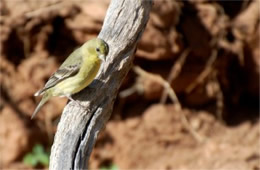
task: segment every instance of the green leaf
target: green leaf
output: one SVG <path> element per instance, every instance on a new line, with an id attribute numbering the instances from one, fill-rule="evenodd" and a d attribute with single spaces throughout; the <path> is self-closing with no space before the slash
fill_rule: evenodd
<path id="1" fill-rule="evenodd" d="M 118 166 L 116 164 L 112 164 L 110 167 L 110 170 L 119 170 Z"/>
<path id="2" fill-rule="evenodd" d="M 106 167 L 104 166 L 99 169 L 101 170 L 119 170 L 118 166 L 116 164 L 112 164 Z"/>
<path id="3" fill-rule="evenodd" d="M 28 155 L 27 153 L 23 159 L 24 164 L 28 165 L 33 166 L 33 167 L 37 165 L 38 161 L 36 157 L 34 157 L 36 156 L 31 153 L 28 153 Z"/>
<path id="4" fill-rule="evenodd" d="M 38 144 L 36 144 L 33 148 L 33 153 L 36 154 L 40 154 L 44 153 L 44 149 L 42 145 Z"/>
<path id="5" fill-rule="evenodd" d="M 49 165 L 49 155 L 46 153 L 41 154 L 37 155 L 38 160 L 42 165 L 47 166 Z"/>
<path id="6" fill-rule="evenodd" d="M 24 159 L 23 157 L 23 162 L 28 165 L 30 165 L 34 167 L 38 164 L 41 164 L 45 166 L 48 166 L 49 162 L 49 155 L 46 151 L 45 153 L 43 146 L 39 144 L 36 144 L 33 148 L 32 152 L 25 155 Z"/>

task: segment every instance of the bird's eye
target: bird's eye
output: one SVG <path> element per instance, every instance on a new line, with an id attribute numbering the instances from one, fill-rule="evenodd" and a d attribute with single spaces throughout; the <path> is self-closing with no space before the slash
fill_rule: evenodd
<path id="1" fill-rule="evenodd" d="M 95 49 L 97 50 L 95 51 L 100 52 L 100 49 L 98 48 Z"/>

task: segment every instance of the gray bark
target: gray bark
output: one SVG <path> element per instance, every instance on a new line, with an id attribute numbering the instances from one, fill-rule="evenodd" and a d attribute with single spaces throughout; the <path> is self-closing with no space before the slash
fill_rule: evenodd
<path id="1" fill-rule="evenodd" d="M 119 88 L 124 78 L 130 69 L 133 61 L 137 43 L 141 36 L 148 20 L 152 4 L 152 0 L 112 0 L 108 9 L 102 29 L 98 37 L 106 41 L 109 45 L 110 50 L 107 57 L 107 61 L 103 64 L 102 69 L 97 77 L 91 85 L 79 93 L 73 96 L 73 98 L 79 101 L 85 107 L 80 107 L 76 102 L 69 102 L 64 109 L 58 127 L 55 137 L 54 143 L 51 150 L 50 163 L 50 170 L 56 170 L 79 169 L 86 169 L 88 165 L 88 161 L 98 135 L 110 117 L 115 99 Z"/>

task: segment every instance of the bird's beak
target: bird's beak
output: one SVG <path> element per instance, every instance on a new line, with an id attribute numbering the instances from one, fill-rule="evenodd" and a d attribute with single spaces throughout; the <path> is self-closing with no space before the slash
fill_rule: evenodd
<path id="1" fill-rule="evenodd" d="M 100 55 L 100 59 L 103 61 L 106 61 L 106 56 L 104 55 Z"/>

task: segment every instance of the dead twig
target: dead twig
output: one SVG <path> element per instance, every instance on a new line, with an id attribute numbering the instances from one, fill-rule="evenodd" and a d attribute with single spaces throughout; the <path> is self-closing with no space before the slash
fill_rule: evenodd
<path id="1" fill-rule="evenodd" d="M 170 85 L 174 79 L 175 80 L 179 75 L 181 71 L 185 61 L 186 61 L 186 58 L 190 52 L 190 49 L 188 48 L 184 50 L 178 59 L 173 66 L 170 72 L 170 74 L 167 81 L 168 81 Z M 168 90 L 164 89 L 160 102 L 161 103 L 165 103 L 167 98 L 167 91 Z"/>
<path id="2" fill-rule="evenodd" d="M 206 64 L 205 68 L 199 75 L 194 82 L 193 82 L 189 85 L 185 91 L 187 92 L 185 93 L 191 93 L 196 87 L 204 82 L 204 81 L 213 70 L 213 65 L 217 58 L 218 52 L 217 48 L 216 48 L 214 49 L 213 49 L 212 53 Z"/>
<path id="3" fill-rule="evenodd" d="M 217 78 L 217 73 L 216 71 L 213 75 L 213 80 L 215 85 L 216 101 L 216 115 L 219 120 L 224 123 L 223 115 L 224 105 L 224 97 L 223 92 L 220 86 L 220 83 Z"/>
<path id="4" fill-rule="evenodd" d="M 133 94 L 137 91 L 138 91 L 136 86 L 136 82 L 134 85 L 129 88 L 124 90 L 119 93 L 119 97 L 121 98 L 125 98 Z"/>
<path id="5" fill-rule="evenodd" d="M 176 104 L 179 104 L 179 101 L 174 91 L 171 87 L 170 84 L 159 75 L 152 74 L 145 71 L 138 66 L 134 66 L 133 69 L 139 76 L 151 79 L 162 85 L 167 91 L 167 93 L 173 102 L 176 102 Z"/>
<path id="6" fill-rule="evenodd" d="M 60 9 L 64 8 L 64 5 L 69 3 L 65 2 L 66 1 L 58 1 L 54 3 L 42 8 L 36 9 L 36 10 L 25 13 L 25 17 L 28 19 L 34 18 L 38 18 L 38 17 L 43 15 L 46 14 L 52 13 L 55 12 L 60 11 Z"/>
<path id="7" fill-rule="evenodd" d="M 170 84 L 159 75 L 157 75 L 149 73 L 142 69 L 138 66 L 134 66 L 133 69 L 139 76 L 151 79 L 154 81 L 155 81 L 160 84 L 165 88 L 167 93 L 174 104 L 176 105 L 176 109 L 177 111 L 181 111 L 182 109 L 182 107 L 174 91 L 171 87 Z M 181 120 L 186 129 L 187 129 L 194 138 L 196 141 L 200 143 L 200 142 L 204 141 L 205 138 L 203 137 L 194 130 L 188 121 L 185 114 L 181 114 Z"/>

